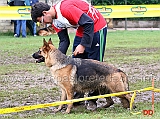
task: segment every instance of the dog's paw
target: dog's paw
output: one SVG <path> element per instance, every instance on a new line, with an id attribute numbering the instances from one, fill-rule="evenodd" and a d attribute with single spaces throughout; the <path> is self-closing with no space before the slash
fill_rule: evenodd
<path id="1" fill-rule="evenodd" d="M 69 111 L 64 111 L 61 113 L 65 114 L 69 114 L 71 112 Z"/>
<path id="2" fill-rule="evenodd" d="M 56 113 L 60 111 L 62 109 L 57 108 L 59 109 L 54 109 L 53 112 Z"/>

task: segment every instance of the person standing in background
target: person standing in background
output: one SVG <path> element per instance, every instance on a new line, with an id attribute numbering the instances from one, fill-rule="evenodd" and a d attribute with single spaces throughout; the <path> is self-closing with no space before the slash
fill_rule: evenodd
<path id="1" fill-rule="evenodd" d="M 11 24 L 14 23 L 14 36 L 16 34 L 16 30 L 17 22 L 16 20 L 11 20 Z M 14 6 L 14 0 L 8 0 L 7 3 L 9 6 Z"/>
<path id="2" fill-rule="evenodd" d="M 36 36 L 37 31 L 36 27 L 36 23 L 35 22 L 31 20 L 27 20 L 26 23 L 27 26 L 31 32 L 32 35 L 35 36 Z M 25 0 L 25 5 L 27 6 L 31 6 L 40 1 L 38 0 Z"/>
<path id="3" fill-rule="evenodd" d="M 22 29 L 22 38 L 26 38 L 26 20 L 17 20 L 16 33 L 14 36 L 16 37 L 20 37 L 20 33 Z M 25 0 L 14 0 L 14 6 L 25 6 Z"/>

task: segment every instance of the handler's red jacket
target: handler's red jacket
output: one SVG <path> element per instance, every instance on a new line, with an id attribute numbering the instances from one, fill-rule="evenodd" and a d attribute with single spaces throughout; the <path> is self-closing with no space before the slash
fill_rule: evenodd
<path id="1" fill-rule="evenodd" d="M 59 49 L 64 53 L 65 53 L 69 45 L 67 47 L 67 42 L 69 43 L 69 38 L 66 32 L 67 32 L 66 28 L 72 27 L 77 29 L 76 34 L 76 36 L 82 37 L 81 42 L 82 45 L 86 47 L 90 47 L 92 43 L 94 33 L 100 30 L 106 26 L 106 21 L 97 9 L 96 9 L 92 6 L 85 0 L 63 0 L 57 4 L 53 6 L 55 9 L 57 16 L 57 18 L 53 20 L 53 25 L 52 25 L 56 32 L 57 32 L 60 39 L 60 44 Z"/>

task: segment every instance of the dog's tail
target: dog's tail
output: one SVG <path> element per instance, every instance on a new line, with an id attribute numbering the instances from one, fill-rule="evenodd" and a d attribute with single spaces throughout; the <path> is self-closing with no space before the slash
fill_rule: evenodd
<path id="1" fill-rule="evenodd" d="M 122 78 L 125 88 L 126 91 L 129 91 L 129 84 L 127 75 L 122 71 L 123 70 L 118 69 L 118 72 L 121 74 Z"/>

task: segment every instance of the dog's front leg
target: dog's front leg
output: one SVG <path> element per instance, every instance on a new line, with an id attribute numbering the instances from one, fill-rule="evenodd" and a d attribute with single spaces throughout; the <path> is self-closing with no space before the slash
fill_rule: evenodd
<path id="1" fill-rule="evenodd" d="M 65 90 L 63 89 L 61 89 L 62 91 L 61 101 L 65 101 L 66 99 L 66 95 L 67 97 Z M 60 104 L 58 108 L 54 110 L 54 114 L 55 113 L 61 110 L 64 104 L 61 105 Z"/>
<path id="2" fill-rule="evenodd" d="M 67 100 L 72 100 L 73 98 L 73 91 L 72 90 L 68 90 L 66 91 L 67 95 Z M 68 106 L 66 110 L 67 115 L 69 112 L 70 114 L 71 109 L 73 105 L 73 103 L 69 104 L 68 105 Z M 70 86 L 70 88 L 71 88 L 71 87 Z"/>

